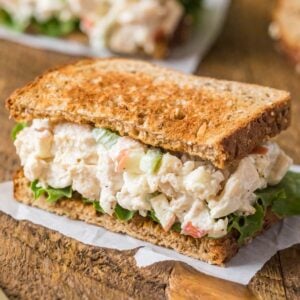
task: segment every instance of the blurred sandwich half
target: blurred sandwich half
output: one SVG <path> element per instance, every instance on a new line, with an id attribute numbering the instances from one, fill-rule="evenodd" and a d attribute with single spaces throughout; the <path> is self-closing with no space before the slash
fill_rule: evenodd
<path id="1" fill-rule="evenodd" d="M 167 56 L 172 43 L 176 41 L 184 42 L 191 31 L 193 23 L 195 23 L 201 9 L 201 0 L 91 0 L 87 1 L 81 0 L 22 0 L 16 1 L 0 0 L 0 24 L 15 30 L 54 36 L 64 36 L 81 31 L 88 37 L 91 47 L 97 52 L 107 49 L 120 54 L 134 55 L 139 54 L 160 58 Z"/>
<path id="2" fill-rule="evenodd" d="M 278 41 L 279 47 L 281 51 L 285 53 L 296 66 L 296 70 L 300 73 L 300 2 L 296 0 L 277 0 L 277 2 L 273 14 L 273 19 L 271 24 L 269 28 L 269 32 L 272 38 Z"/>

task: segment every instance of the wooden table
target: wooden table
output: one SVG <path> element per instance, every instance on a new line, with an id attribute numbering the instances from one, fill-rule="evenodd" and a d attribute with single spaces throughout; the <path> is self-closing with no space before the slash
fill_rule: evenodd
<path id="1" fill-rule="evenodd" d="M 177 263 L 165 263 L 141 270 L 135 267 L 133 257 L 134 251 L 121 252 L 83 245 L 59 234 L 26 222 L 18 222 L 0 213 L 0 286 L 12 297 L 33 299 L 70 298 L 79 299 L 84 292 L 91 299 L 97 299 L 97 293 L 101 292 L 104 299 L 114 299 L 118 298 L 165 299 L 168 295 L 175 299 L 195 299 L 201 295 L 206 299 L 217 299 L 217 291 L 222 296 L 227 295 L 227 299 L 250 299 L 251 295 L 248 290 L 240 286 L 197 274 L 192 270 Z M 261 84 L 291 91 L 293 102 L 293 120 L 291 128 L 277 140 L 294 159 L 296 163 L 300 163 L 300 127 L 298 123 L 300 112 L 300 76 L 295 73 L 291 64 L 275 50 L 274 45 L 266 33 L 274 0 L 234 0 L 223 33 L 200 67 L 198 74 L 208 76 Z M 59 54 L 31 49 L 0 40 L 0 181 L 9 180 L 19 164 L 10 137 L 10 131 L 14 122 L 8 120 L 8 115 L 3 106 L 5 98 L 16 88 L 24 84 L 48 68 L 75 60 L 71 57 Z M 300 299 L 300 244 L 276 254 L 251 281 L 249 288 L 259 299 Z"/>

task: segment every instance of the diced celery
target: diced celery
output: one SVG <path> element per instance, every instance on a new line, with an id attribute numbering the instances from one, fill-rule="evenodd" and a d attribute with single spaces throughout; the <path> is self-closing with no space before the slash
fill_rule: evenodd
<path id="1" fill-rule="evenodd" d="M 127 172 L 134 173 L 140 173 L 140 163 L 141 159 L 144 155 L 144 151 L 142 150 L 131 150 L 133 151 L 129 151 L 127 156 L 124 168 Z"/>
<path id="2" fill-rule="evenodd" d="M 95 128 L 93 131 L 93 135 L 97 143 L 99 143 L 103 145 L 106 149 L 110 149 L 114 144 L 116 144 L 119 137 L 117 134 L 107 129 L 101 128 Z"/>
<path id="3" fill-rule="evenodd" d="M 11 139 L 12 137 L 13 141 L 15 141 L 17 136 L 20 132 L 21 131 L 26 127 L 28 126 L 27 123 L 23 122 L 25 123 L 17 123 L 12 130 L 11 135 Z"/>
<path id="4" fill-rule="evenodd" d="M 157 172 L 160 166 L 163 154 L 162 153 L 160 150 L 155 150 L 151 149 L 147 151 L 147 152 L 142 158 L 140 162 L 140 168 L 143 172 L 148 173 L 153 173 Z"/>

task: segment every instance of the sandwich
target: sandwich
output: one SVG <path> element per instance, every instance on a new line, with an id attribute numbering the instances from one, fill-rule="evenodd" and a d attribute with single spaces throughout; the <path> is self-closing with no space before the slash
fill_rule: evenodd
<path id="1" fill-rule="evenodd" d="M 289 59 L 294 63 L 296 67 L 296 71 L 300 72 L 300 37 L 299 33 L 300 23 L 300 2 L 295 0 L 277 0 L 272 16 L 272 22 L 269 27 L 269 31 L 270 35 L 278 44 L 281 51 L 286 54 Z"/>
<path id="2" fill-rule="evenodd" d="M 177 33 L 190 31 L 191 25 L 199 13 L 201 1 L 189 0 L 121 0 L 116 1 L 110 0 L 91 0 L 87 1 L 79 0 L 45 0 L 41 1 L 35 0 L 22 0 L 16 1 L 0 0 L 0 23 L 7 25 L 12 28 L 22 31 L 36 32 L 52 36 L 64 36 L 79 30 L 87 36 L 92 47 L 96 52 L 102 49 L 107 48 L 114 52 L 129 55 L 141 53 L 150 56 L 161 58 L 166 56 L 171 42 Z"/>
<path id="3" fill-rule="evenodd" d="M 269 140 L 288 127 L 290 122 L 290 96 L 288 92 L 260 86 L 187 75 L 144 62 L 116 58 L 112 59 L 86 60 L 49 71 L 24 87 L 17 90 L 7 99 L 6 106 L 11 116 L 18 122 L 12 134 L 22 168 L 14 177 L 14 196 L 17 201 L 75 219 L 98 225 L 115 232 L 123 233 L 148 242 L 173 249 L 181 253 L 213 264 L 222 265 L 236 254 L 239 248 L 278 220 L 287 216 L 300 214 L 300 175 L 288 171 L 293 161 L 276 143 Z"/>

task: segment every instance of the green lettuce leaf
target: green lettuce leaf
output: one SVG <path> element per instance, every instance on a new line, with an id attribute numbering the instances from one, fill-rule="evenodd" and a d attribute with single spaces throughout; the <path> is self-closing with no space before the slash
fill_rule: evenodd
<path id="1" fill-rule="evenodd" d="M 71 33 L 72 32 L 76 31 L 79 27 L 79 22 L 77 19 L 73 19 L 66 21 L 62 21 L 54 17 L 49 20 L 45 22 L 40 22 L 36 20 L 33 20 L 33 27 L 40 33 L 50 36 L 64 36 Z"/>
<path id="2" fill-rule="evenodd" d="M 105 213 L 99 202 L 100 201 L 93 201 L 93 206 L 96 211 L 103 214 Z"/>
<path id="3" fill-rule="evenodd" d="M 188 14 L 194 16 L 198 14 L 202 5 L 202 1 L 200 0 L 178 0 L 180 4 L 184 7 L 186 14 Z"/>
<path id="4" fill-rule="evenodd" d="M 132 211 L 126 209 L 122 207 L 118 204 L 117 203 L 115 210 L 115 215 L 117 218 L 118 219 L 124 221 L 128 221 L 132 219 L 135 213 L 136 212 Z"/>
<path id="5" fill-rule="evenodd" d="M 96 201 L 92 200 L 91 200 L 87 198 L 82 198 L 83 203 L 86 204 L 92 204 Z"/>
<path id="6" fill-rule="evenodd" d="M 38 180 L 36 180 L 32 182 L 31 183 L 30 187 L 33 193 L 34 197 L 34 199 L 38 199 L 39 198 L 46 192 L 44 188 L 38 186 Z"/>
<path id="7" fill-rule="evenodd" d="M 256 211 L 254 214 L 247 216 L 242 216 L 232 215 L 229 217 L 229 221 L 228 232 L 232 229 L 236 229 L 239 233 L 240 234 L 238 240 L 238 242 L 240 245 L 244 243 L 247 238 L 251 237 L 256 233 L 262 229 L 263 224 L 264 220 L 265 210 L 263 206 L 257 203 L 255 206 Z"/>
<path id="8" fill-rule="evenodd" d="M 46 188 L 40 187 L 38 184 L 38 180 L 36 180 L 31 183 L 31 189 L 33 192 L 35 200 L 36 199 L 37 199 L 43 195 L 46 194 L 47 196 L 46 202 L 52 203 L 57 202 L 59 199 L 64 198 L 71 198 L 73 193 L 72 190 L 71 185 L 70 187 L 62 188 L 59 189 L 50 187 L 50 186 Z"/>
<path id="9" fill-rule="evenodd" d="M 148 212 L 148 217 L 153 221 L 160 224 L 160 222 L 158 218 L 157 218 L 155 213 L 153 209 L 152 210 Z"/>
<path id="10" fill-rule="evenodd" d="M 83 203 L 87 205 L 93 205 L 94 209 L 98 212 L 103 214 L 105 213 L 99 202 L 100 201 L 95 200 L 91 200 L 87 198 L 82 198 Z"/>
<path id="11" fill-rule="evenodd" d="M 255 206 L 256 210 L 255 214 L 247 216 L 238 216 L 233 214 L 229 216 L 229 222 L 228 231 L 235 228 L 240 234 L 238 241 L 240 245 L 243 244 L 247 238 L 252 237 L 256 233 L 262 229 L 265 215 L 267 209 L 271 209 L 271 211 L 280 217 L 286 217 L 296 215 L 300 215 L 300 173 L 296 173 L 289 171 L 278 185 L 274 186 L 269 186 L 263 190 L 259 190 L 255 192 L 258 198 Z"/>
<path id="12" fill-rule="evenodd" d="M 15 141 L 17 136 L 19 133 L 20 132 L 26 127 L 28 126 L 27 123 L 23 122 L 24 123 L 17 123 L 13 128 L 11 133 L 11 137 L 13 140 L 14 141 Z"/>
<path id="13" fill-rule="evenodd" d="M 16 31 L 24 31 L 28 25 L 28 23 L 26 22 L 22 23 L 17 21 L 13 19 L 9 13 L 3 9 L 0 9 L 0 24 L 1 24 L 12 29 Z"/>
<path id="14" fill-rule="evenodd" d="M 283 217 L 296 215 L 300 215 L 300 173 L 296 173 L 289 171 L 283 179 L 278 185 L 274 186 L 270 186 L 262 190 L 256 191 L 256 194 L 262 202 L 265 208 L 266 207 L 270 206 L 272 211 L 273 212 L 280 217 Z"/>
<path id="15" fill-rule="evenodd" d="M 181 233 L 181 223 L 177 222 L 173 224 L 171 228 L 171 230 L 175 231 L 176 232 Z"/>

